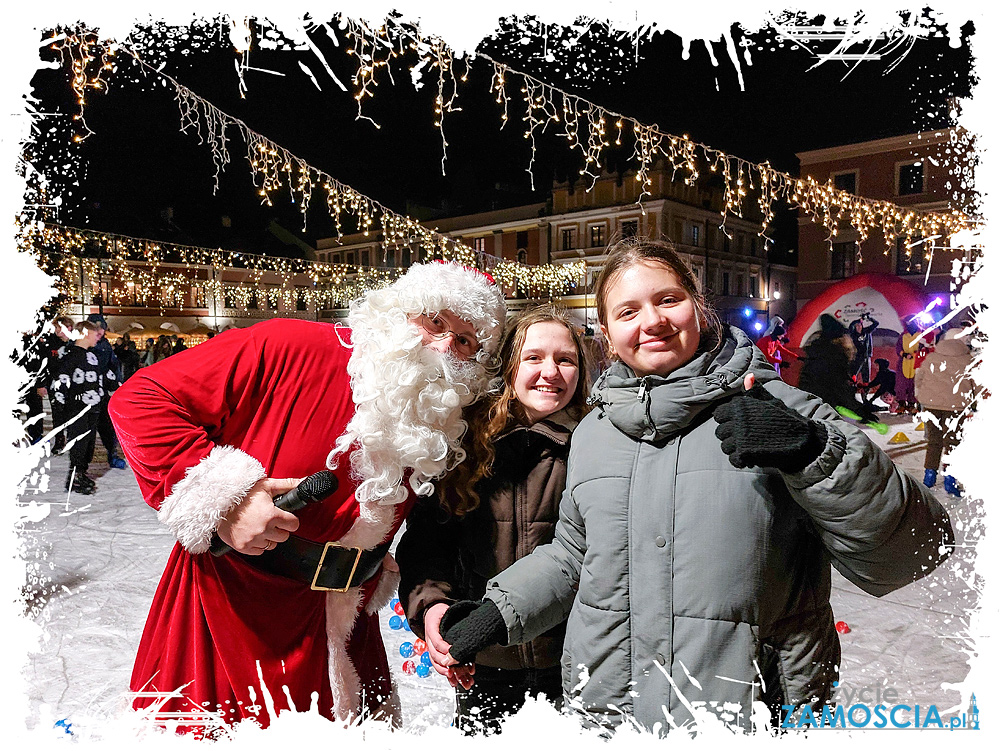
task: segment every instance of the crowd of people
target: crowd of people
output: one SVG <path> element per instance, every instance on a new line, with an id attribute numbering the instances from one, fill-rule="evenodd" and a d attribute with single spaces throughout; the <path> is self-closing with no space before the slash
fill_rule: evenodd
<path id="1" fill-rule="evenodd" d="M 957 446 L 963 421 L 975 407 L 976 385 L 967 373 L 974 358 L 968 339 L 971 328 L 964 319 L 945 329 L 931 324 L 925 331 L 920 328 L 919 316 L 912 316 L 903 322 L 904 329 L 895 342 L 896 368 L 884 357 L 874 357 L 873 334 L 880 324 L 867 312 L 846 327 L 832 315 L 824 313 L 819 318 L 820 328 L 799 353 L 791 349 L 783 321 L 776 316 L 756 345 L 779 374 L 793 358 L 803 362 L 798 382 L 799 387 L 819 397 L 845 415 L 866 423 L 878 423 L 881 410 L 897 414 L 919 414 L 923 416 L 927 439 L 924 483 L 928 488 L 935 487 L 939 469 L 948 469 L 944 457 Z M 962 495 L 960 483 L 950 474 L 945 474 L 944 486 L 949 495 Z"/>
<path id="2" fill-rule="evenodd" d="M 68 316 L 60 316 L 44 325 L 37 334 L 24 334 L 22 354 L 15 353 L 31 377 L 21 398 L 24 409 L 26 437 L 32 445 L 50 439 L 53 454 L 67 453 L 70 459 L 70 467 L 65 483 L 65 490 L 87 495 L 95 494 L 97 485 L 88 472 L 99 437 L 106 451 L 109 469 L 125 469 L 127 465 L 119 449 L 119 442 L 108 413 L 109 400 L 118 386 L 142 368 L 188 348 L 180 336 L 161 335 L 156 339 L 148 338 L 143 351 L 139 352 L 129 333 L 123 333 L 112 345 L 107 338 L 107 322 L 102 314 L 94 313 L 78 323 Z M 52 431 L 46 436 L 44 429 L 44 402 L 47 398 L 52 422 Z"/>
<path id="3" fill-rule="evenodd" d="M 118 346 L 132 373 L 105 385 L 92 328 L 78 323 L 74 359 L 91 389 L 72 404 L 109 398 L 108 413 L 145 500 L 177 538 L 152 602 L 130 682 L 135 708 L 180 731 L 213 738 L 229 722 L 271 722 L 259 699 L 265 690 L 275 711 L 314 711 L 338 721 L 401 718 L 376 615 L 397 591 L 412 630 L 425 640 L 432 665 L 455 689 L 455 725 L 467 734 L 492 733 L 533 694 L 605 730 L 627 723 L 660 735 L 694 721 L 691 701 L 725 710 L 731 723 L 750 730 L 750 701 L 765 702 L 776 725 L 783 706 L 822 708 L 837 682 L 841 648 L 830 604 L 831 565 L 865 592 L 880 597 L 933 572 L 952 550 L 953 532 L 947 513 L 925 486 L 899 469 L 859 426 L 832 409 L 849 398 L 852 410 L 866 411 L 854 387 L 793 387 L 781 379 L 781 359 L 804 358 L 803 376 L 820 353 L 831 353 L 848 385 L 859 372 L 867 383 L 888 383 L 859 368 L 845 327 L 824 322 L 821 347 L 793 352 L 781 320 L 767 332 L 773 345 L 759 348 L 738 328 L 723 325 L 699 290 L 695 276 L 667 242 L 629 238 L 612 245 L 595 287 L 598 321 L 610 359 L 591 388 L 591 349 L 566 311 L 550 304 L 528 308 L 509 320 L 503 295 L 488 274 L 447 261 L 414 265 L 394 283 L 352 302 L 346 325 L 279 318 L 225 333 L 178 356 L 159 357 L 153 341 L 142 356 L 128 340 Z M 277 501 L 320 470 L 330 478 L 325 493 L 293 514 Z M 942 425 L 955 406 L 939 402 Z M 406 521 L 394 558 L 388 547 Z"/>

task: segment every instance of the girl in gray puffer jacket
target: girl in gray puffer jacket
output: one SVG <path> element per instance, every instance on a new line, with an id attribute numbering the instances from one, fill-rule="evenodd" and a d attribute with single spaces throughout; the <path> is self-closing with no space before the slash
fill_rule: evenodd
<path id="1" fill-rule="evenodd" d="M 692 722 L 698 706 L 749 729 L 752 702 L 764 701 L 777 719 L 783 705 L 819 707 L 830 699 L 841 653 L 830 604 L 831 564 L 863 590 L 879 597 L 929 573 L 949 554 L 954 537 L 946 512 L 919 483 L 902 471 L 853 424 L 845 422 L 818 398 L 783 383 L 741 330 L 723 327 L 707 307 L 689 270 L 666 243 L 628 239 L 611 250 L 596 287 L 600 324 L 617 360 L 598 380 L 591 398 L 596 407 L 579 425 L 574 437 L 555 539 L 490 580 L 483 602 L 454 604 L 440 624 L 456 664 L 467 661 L 487 643 L 522 643 L 568 617 L 562 666 L 567 705 L 582 708 L 590 720 L 606 727 L 629 721 L 657 733 Z"/>

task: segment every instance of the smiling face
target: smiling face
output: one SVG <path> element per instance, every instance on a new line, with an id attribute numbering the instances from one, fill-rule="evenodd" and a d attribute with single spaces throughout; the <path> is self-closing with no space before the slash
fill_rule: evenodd
<path id="1" fill-rule="evenodd" d="M 576 346 L 570 333 L 563 324 L 555 321 L 546 321 L 533 324 L 526 330 L 513 385 L 515 394 L 530 425 L 566 407 L 575 393 L 580 376 L 580 365 Z"/>
<path id="2" fill-rule="evenodd" d="M 659 262 L 639 261 L 624 268 L 608 285 L 605 301 L 604 317 L 606 321 L 601 327 L 614 353 L 640 377 L 653 374 L 664 376 L 691 360 L 698 348 L 701 337 L 696 305 L 674 272 Z"/>

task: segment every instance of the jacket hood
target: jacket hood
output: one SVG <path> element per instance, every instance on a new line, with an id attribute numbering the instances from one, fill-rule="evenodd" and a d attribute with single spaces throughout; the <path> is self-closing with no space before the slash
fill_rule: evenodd
<path id="1" fill-rule="evenodd" d="M 934 351 L 938 353 L 949 357 L 966 356 L 971 354 L 970 348 L 958 336 L 962 333 L 956 329 L 951 329 L 946 331 L 943 337 L 934 347 Z"/>
<path id="2" fill-rule="evenodd" d="M 616 361 L 598 378 L 590 398 L 591 403 L 621 431 L 635 438 L 646 441 L 656 441 L 668 438 L 686 429 L 701 413 L 716 402 L 742 392 L 744 376 L 752 371 L 758 384 L 777 379 L 778 375 L 742 330 L 729 326 L 721 347 L 713 352 L 701 352 L 690 361 L 666 376 L 649 375 L 639 378 L 624 362 Z"/>

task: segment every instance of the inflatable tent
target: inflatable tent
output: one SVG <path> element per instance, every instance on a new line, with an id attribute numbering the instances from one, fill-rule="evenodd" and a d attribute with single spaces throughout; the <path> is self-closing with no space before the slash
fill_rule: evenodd
<path id="1" fill-rule="evenodd" d="M 889 274 L 858 274 L 835 284 L 805 304 L 788 327 L 789 344 L 794 348 L 802 349 L 820 329 L 820 316 L 825 313 L 834 317 L 847 328 L 866 314 L 879 323 L 872 333 L 873 358 L 884 357 L 895 370 L 897 359 L 896 346 L 899 336 L 903 333 L 905 321 L 927 309 L 937 295 L 925 293 L 908 281 Z M 788 382 L 797 383 L 797 367 L 786 375 Z M 942 298 L 934 317 L 939 318 L 945 302 Z"/>

